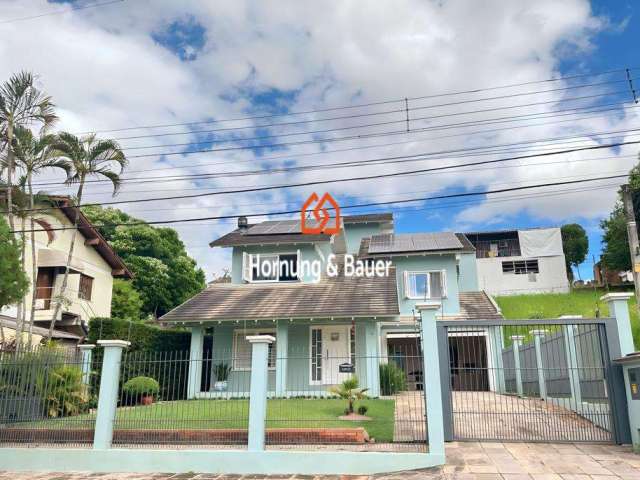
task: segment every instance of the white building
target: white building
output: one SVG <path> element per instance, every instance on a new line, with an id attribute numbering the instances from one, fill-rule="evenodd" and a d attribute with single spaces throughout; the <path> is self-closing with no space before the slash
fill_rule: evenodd
<path id="1" fill-rule="evenodd" d="M 478 288 L 492 295 L 512 295 L 530 293 L 565 293 L 569 291 L 569 284 L 560 228 L 542 228 L 485 232 L 464 233 L 476 249 L 476 257 Z"/>

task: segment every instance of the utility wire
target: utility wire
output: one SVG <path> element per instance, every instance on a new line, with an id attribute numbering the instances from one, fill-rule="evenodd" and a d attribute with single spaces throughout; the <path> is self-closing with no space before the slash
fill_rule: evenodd
<path id="1" fill-rule="evenodd" d="M 489 190 L 447 194 L 417 198 L 356 204 L 341 206 L 341 210 L 354 208 L 375 207 L 386 205 L 401 204 L 445 199 L 477 196 L 540 188 L 544 188 L 552 186 L 570 185 L 623 178 L 627 178 L 628 174 L 620 174 L 600 177 L 530 185 Z M 242 216 L 247 217 L 274 216 L 288 215 L 299 213 L 299 209 L 283 211 L 254 213 L 247 213 L 228 215 L 168 220 L 113 223 L 94 225 L 96 228 L 105 227 L 130 226 L 141 225 L 153 225 L 175 223 L 181 223 L 208 220 L 217 220 L 235 218 Z M 65 230 L 72 230 L 77 227 L 56 227 L 48 230 L 56 231 Z M 42 230 L 12 230 L 12 233 L 18 233 L 37 232 Z M 332 210 L 328 206 L 327 210 Z"/>
<path id="2" fill-rule="evenodd" d="M 89 5 L 75 6 L 67 9 L 47 12 L 42 14 L 17 18 L 10 19 L 6 20 L 0 20 L 0 24 L 5 24 L 35 19 L 53 15 L 58 15 L 74 11 L 105 6 L 123 2 L 126 0 L 112 0 L 107 2 L 88 4 Z"/>
<path id="3" fill-rule="evenodd" d="M 165 128 L 179 126 L 190 126 L 207 124 L 283 117 L 352 109 L 383 105 L 404 102 L 405 98 L 399 98 L 390 100 L 339 106 L 320 109 L 313 109 L 309 110 L 237 117 L 231 118 L 184 122 L 165 124 L 159 124 L 123 127 L 122 128 L 94 130 L 82 132 L 80 133 L 110 133 L 133 130 L 159 128 Z M 481 88 L 446 92 L 435 94 L 418 96 L 407 98 L 410 101 L 451 96 L 484 92 L 518 87 L 537 84 L 550 83 L 588 77 L 596 77 L 632 71 L 640 70 L 640 66 L 639 67 L 623 68 L 590 73 L 561 76 L 539 80 L 493 86 Z"/>

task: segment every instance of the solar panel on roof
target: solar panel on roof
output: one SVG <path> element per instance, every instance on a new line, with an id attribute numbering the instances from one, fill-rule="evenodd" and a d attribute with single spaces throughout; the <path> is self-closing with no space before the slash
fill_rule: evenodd
<path id="1" fill-rule="evenodd" d="M 409 234 L 403 234 L 399 235 L 391 234 L 375 235 L 371 237 L 371 241 L 368 249 L 369 253 L 382 253 L 403 252 L 444 250 L 461 249 L 463 246 L 455 234 L 448 232 L 439 232 L 437 233 Z"/>

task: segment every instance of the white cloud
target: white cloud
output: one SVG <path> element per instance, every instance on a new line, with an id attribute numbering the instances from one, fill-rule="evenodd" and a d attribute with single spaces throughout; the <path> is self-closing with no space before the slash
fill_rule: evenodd
<path id="1" fill-rule="evenodd" d="M 38 72 L 46 89 L 55 98 L 62 120 L 59 127 L 75 131 L 242 116 L 250 100 L 225 101 L 221 95 L 236 91 L 239 86 L 263 90 L 276 89 L 297 91 L 292 111 L 425 95 L 543 79 L 555 76 L 562 56 L 592 53 L 594 32 L 612 27 L 607 20 L 594 17 L 586 0 L 554 1 L 427 2 L 415 0 L 396 2 L 365 1 L 299 2 L 224 2 L 137 0 L 111 6 L 0 25 L 0 79 L 22 68 Z M 328 150 L 394 142 L 391 146 L 310 156 L 322 147 L 306 145 L 264 155 L 288 157 L 255 164 L 253 152 L 245 150 L 176 156 L 131 159 L 131 170 L 152 170 L 130 176 L 245 170 L 261 165 L 305 165 L 366 159 L 629 128 L 637 124 L 638 114 L 627 114 L 494 132 L 486 135 L 464 135 L 472 131 L 513 126 L 509 124 L 446 130 L 326 144 Z M 572 155 L 575 163 L 452 172 L 331 185 L 326 188 L 364 200 L 386 200 L 410 192 L 435 193 L 456 185 L 471 189 L 491 188 L 516 182 L 524 184 L 564 177 L 598 175 L 630 168 L 633 158 L 581 161 L 619 154 L 603 150 Z M 616 197 L 614 188 L 569 195 L 471 206 L 450 224 L 480 227 L 525 211 L 543 223 L 578 217 L 592 219 L 607 213 Z M 453 155 L 445 160 L 272 175 L 126 186 L 120 199 L 195 193 L 195 188 L 237 188 L 399 171 L 490 158 Z M 191 200 L 126 205 L 122 208 L 148 220 L 229 215 L 258 210 L 279 210 L 278 205 L 296 205 L 312 188 L 254 194 L 208 197 Z M 151 39 L 152 32 L 184 16 L 193 16 L 206 30 L 207 43 L 194 61 L 184 62 Z M 189 249 L 210 276 L 228 263 L 228 252 L 209 250 L 205 244 L 234 226 L 232 222 L 177 226 Z M 560 99 L 584 94 L 582 89 L 462 105 L 412 110 L 412 118 Z M 587 105 L 586 100 L 411 122 L 412 128 Z M 273 129 L 276 134 L 405 119 L 400 113 Z M 45 1 L 3 3 L 8 19 L 52 10 Z M 195 135 L 121 141 L 125 146 L 164 145 L 194 140 Z M 562 82 L 488 92 L 484 96 L 539 90 L 567 85 Z M 411 108 L 482 96 L 468 95 L 411 101 Z M 405 128 L 398 124 L 334 133 L 340 135 Z M 91 185 L 87 198 L 106 201 L 105 186 Z M 364 109 L 357 112 L 401 109 L 402 102 Z M 110 134 L 118 138 L 147 132 L 141 130 Z M 242 125 L 238 123 L 202 125 L 201 129 Z M 624 148 L 618 156 L 634 154 L 638 148 Z M 343 111 L 318 114 L 316 118 L 350 113 Z M 197 168 L 198 163 L 237 162 Z M 304 135 L 275 141 L 308 140 Z M 158 150 L 130 150 L 130 156 Z M 555 157 L 519 163 L 553 162 Z M 154 170 L 173 165 L 180 170 Z"/>

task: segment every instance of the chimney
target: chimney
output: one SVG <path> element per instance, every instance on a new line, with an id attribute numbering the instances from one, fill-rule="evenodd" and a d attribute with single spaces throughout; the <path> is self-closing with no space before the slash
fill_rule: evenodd
<path id="1" fill-rule="evenodd" d="M 248 222 L 247 217 L 243 216 L 239 217 L 238 218 L 238 229 L 239 229 L 241 233 L 245 233 L 247 231 L 248 227 Z"/>

